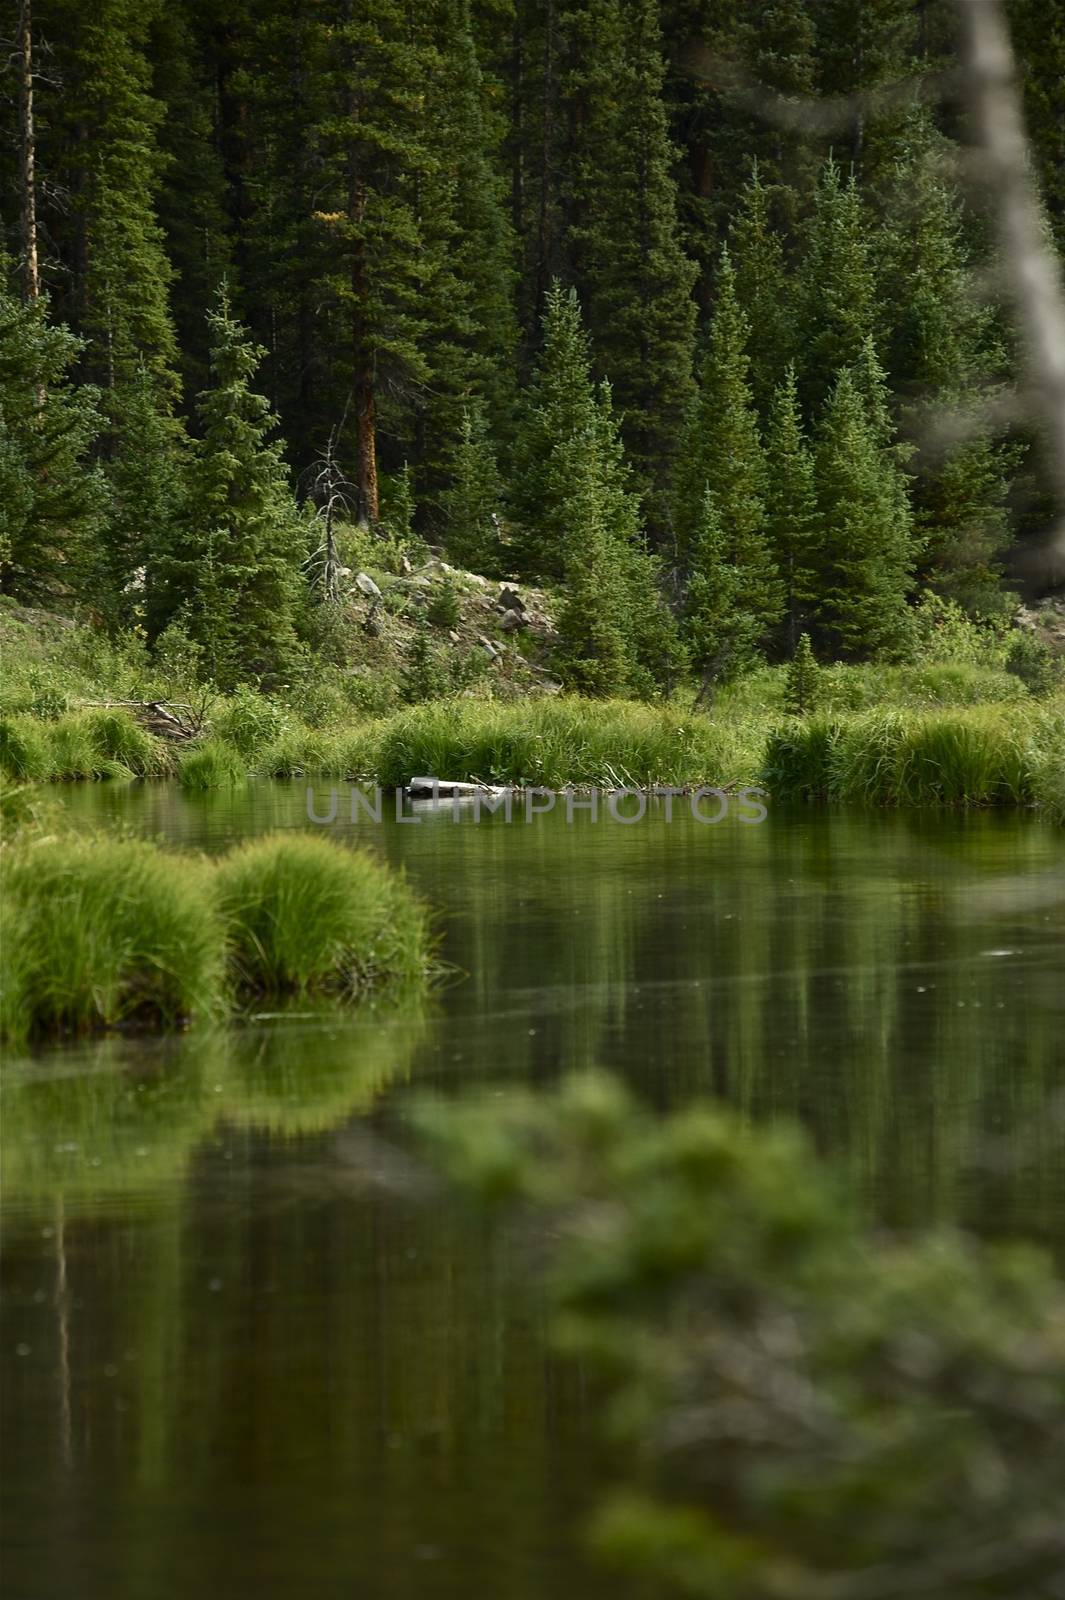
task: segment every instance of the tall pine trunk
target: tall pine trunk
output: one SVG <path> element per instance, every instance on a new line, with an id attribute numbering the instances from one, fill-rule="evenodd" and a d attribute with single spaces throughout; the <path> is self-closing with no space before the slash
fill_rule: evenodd
<path id="1" fill-rule="evenodd" d="M 22 210 L 24 297 L 28 303 L 36 303 L 40 294 L 37 235 L 33 85 L 33 62 L 31 0 L 22 0 L 19 21 L 19 41 L 20 87 L 19 103 Z"/>

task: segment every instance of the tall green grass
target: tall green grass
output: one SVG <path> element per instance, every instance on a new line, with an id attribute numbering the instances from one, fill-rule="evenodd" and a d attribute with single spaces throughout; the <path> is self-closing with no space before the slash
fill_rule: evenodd
<path id="1" fill-rule="evenodd" d="M 127 1024 L 168 1027 L 218 1010 L 246 993 L 283 993 L 317 989 L 352 997 L 376 986 L 408 987 L 427 977 L 431 949 L 426 911 L 399 876 L 371 857 L 316 837 L 280 834 L 253 841 L 213 865 L 141 841 L 67 837 L 19 840 L 0 857 L 3 921 L 0 949 L 0 1037 L 18 1042 L 44 1035 L 80 1034 Z"/>
<path id="2" fill-rule="evenodd" d="M 427 913 L 402 880 L 366 853 L 344 850 L 321 838 L 280 834 L 257 839 L 237 849 L 218 865 L 214 883 L 217 904 L 227 930 L 231 969 L 240 990 L 277 992 L 327 989 L 357 993 L 373 983 L 413 981 L 425 973 L 428 954 Z"/>
<path id="3" fill-rule="evenodd" d="M 50 777 L 52 764 L 47 727 L 28 716 L 6 716 L 0 719 L 0 769 L 6 777 L 18 781 L 44 780 Z"/>
<path id="4" fill-rule="evenodd" d="M 27 715 L 0 718 L 0 768 L 6 777 L 26 781 L 56 781 L 78 779 L 125 778 L 132 776 L 162 776 L 170 770 L 170 756 L 166 745 L 143 729 L 128 712 L 120 708 L 104 708 L 67 714 L 43 722 Z"/>
<path id="5" fill-rule="evenodd" d="M 589 702 L 569 697 L 499 703 L 455 700 L 414 707 L 375 727 L 366 749 L 378 780 L 387 787 L 401 785 L 417 774 L 430 774 L 447 779 L 557 788 L 567 785 L 634 786 L 718 782 L 750 776 L 758 765 L 757 737 L 744 739 L 736 730 L 692 713 L 627 701 Z"/>
<path id="6" fill-rule="evenodd" d="M 775 728 L 767 739 L 762 777 L 775 799 L 816 799 L 909 806 L 968 805 L 995 806 L 1028 804 L 1037 798 L 1036 773 L 1040 758 L 1030 716 L 989 708 L 933 712 L 877 711 L 847 718 L 821 716 Z"/>
<path id="7" fill-rule="evenodd" d="M 205 866 L 167 854 L 146 842 L 60 838 L 13 849 L 3 860 L 4 958 L 2 1020 L 6 1034 L 18 1038 L 39 1033 L 80 1033 L 129 1021 L 168 1026 L 209 1011 L 218 997 L 222 975 L 222 936 L 217 914 L 205 885 Z"/>
<path id="8" fill-rule="evenodd" d="M 183 788 L 195 791 L 204 791 L 214 788 L 236 786 L 244 782 L 248 774 L 246 762 L 236 749 L 219 739 L 209 739 L 204 743 L 187 749 L 180 758 L 178 766 L 178 779 Z"/>
<path id="9" fill-rule="evenodd" d="M 172 768 L 171 750 L 164 741 L 149 733 L 123 708 L 99 708 L 87 712 L 82 719 L 84 728 L 96 752 L 102 759 L 115 761 L 137 777 L 158 777 L 167 775 Z"/>

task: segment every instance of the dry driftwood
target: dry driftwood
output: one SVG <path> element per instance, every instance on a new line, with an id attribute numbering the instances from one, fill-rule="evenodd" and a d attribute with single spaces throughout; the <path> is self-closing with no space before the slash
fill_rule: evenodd
<path id="1" fill-rule="evenodd" d="M 77 705 L 101 708 L 123 708 L 131 710 L 139 723 L 150 733 L 177 743 L 193 739 L 202 731 L 201 720 L 192 706 L 182 702 L 162 701 L 143 701 L 127 699 L 78 700 Z"/>

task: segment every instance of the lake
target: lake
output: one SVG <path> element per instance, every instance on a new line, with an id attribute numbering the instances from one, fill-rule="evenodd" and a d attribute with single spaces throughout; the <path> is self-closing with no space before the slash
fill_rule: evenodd
<path id="1" fill-rule="evenodd" d="M 426 1171 L 405 1119 L 412 1092 L 545 1084 L 593 1064 L 620 1073 L 655 1111 L 714 1094 L 759 1119 L 798 1117 L 873 1216 L 901 1229 L 954 1220 L 983 1233 L 1032 1236 L 1065 1255 L 1065 858 L 1061 833 L 1028 818 L 771 809 L 766 822 L 705 824 L 657 802 L 633 825 L 555 811 L 527 822 L 419 809 L 420 822 L 340 822 L 321 831 L 360 842 L 400 867 L 436 910 L 447 979 L 423 1006 L 344 1013 L 307 1005 L 165 1040 L 111 1039 L 7 1063 L 3 1098 L 4 1226 L 2 1375 L 6 1474 L 4 1577 L 9 1600 L 324 1597 L 453 1600 L 478 1592 L 507 1600 L 625 1593 L 584 1561 L 580 1517 L 611 1470 L 582 1372 L 547 1352 L 544 1307 L 526 1243 L 488 1229 Z M 306 784 L 266 784 L 190 797 L 171 785 L 87 785 L 63 791 L 74 823 L 126 828 L 212 851 L 264 830 L 308 827 Z M 323 815 L 332 785 L 313 786 Z"/>

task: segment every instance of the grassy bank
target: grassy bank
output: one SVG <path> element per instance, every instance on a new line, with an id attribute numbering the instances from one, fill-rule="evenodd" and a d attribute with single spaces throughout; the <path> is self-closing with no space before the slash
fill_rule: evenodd
<path id="1" fill-rule="evenodd" d="M 820 715 L 776 726 L 767 738 L 762 779 L 775 798 L 785 800 L 807 799 L 918 807 L 944 805 L 1024 806 L 1038 803 L 1059 817 L 1065 809 L 1065 773 L 1062 760 L 1065 720 L 1063 710 L 984 707 L 972 710 L 909 713 L 881 710 L 848 718 Z"/>
<path id="2" fill-rule="evenodd" d="M 269 697 L 248 686 L 224 697 L 197 685 L 177 664 L 147 657 L 141 640 L 116 644 L 46 613 L 34 627 L 0 611 L 6 680 L 0 691 L 0 776 L 16 784 L 69 780 L 174 777 L 190 792 L 232 786 L 252 777 L 355 780 L 395 787 L 418 774 L 523 786 L 633 786 L 762 783 L 776 800 L 808 799 L 919 806 L 950 804 L 1034 807 L 1065 820 L 1065 697 L 1007 670 L 1008 639 L 937 611 L 909 664 L 819 667 L 815 711 L 802 718 L 787 714 L 786 668 L 765 667 L 720 690 L 710 707 L 693 710 L 690 689 L 670 703 L 598 702 L 548 695 L 509 698 L 487 679 L 477 690 L 396 709 L 396 698 L 368 695 L 360 673 L 303 682 Z M 125 706 L 82 703 L 159 696 L 189 707 L 198 737 L 178 744 L 156 736 Z"/>
<path id="3" fill-rule="evenodd" d="M 127 1026 L 170 1027 L 233 1010 L 248 996 L 323 991 L 351 997 L 385 986 L 414 984 L 428 972 L 430 945 L 426 912 L 401 879 L 374 859 L 319 838 L 268 837 L 236 850 L 217 863 L 170 853 L 143 841 L 58 837 L 18 839 L 2 858 L 4 922 L 0 974 L 0 1035 L 12 1041 Z"/>
<path id="4" fill-rule="evenodd" d="M 753 684 L 707 713 L 624 701 L 592 702 L 563 697 L 502 703 L 461 699 L 428 703 L 361 725 L 314 729 L 289 721 L 279 728 L 265 719 L 259 737 L 244 733 L 240 745 L 213 732 L 193 744 L 171 747 L 147 733 L 123 710 L 87 713 L 47 723 L 25 716 L 0 720 L 0 771 L 13 781 L 174 775 L 191 791 L 241 784 L 248 776 L 294 778 L 306 775 L 400 786 L 417 774 L 516 786 L 632 786 L 761 783 L 775 800 L 821 800 L 909 806 L 963 805 L 1036 806 L 1058 820 L 1065 819 L 1065 699 L 1018 698 L 981 704 L 878 705 L 868 709 L 823 708 L 806 717 L 787 716 Z"/>

